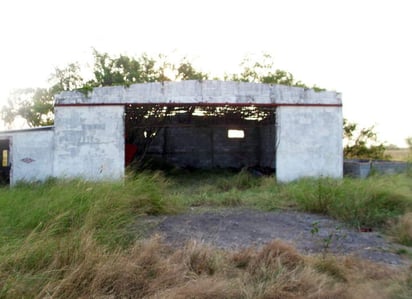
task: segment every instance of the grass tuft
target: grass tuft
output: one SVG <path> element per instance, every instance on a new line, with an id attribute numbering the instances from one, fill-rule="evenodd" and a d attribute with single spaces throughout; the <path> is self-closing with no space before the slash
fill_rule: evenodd
<path id="1" fill-rule="evenodd" d="M 279 266 L 284 267 L 288 269 L 294 269 L 303 263 L 303 259 L 298 253 L 295 248 L 281 241 L 277 240 L 273 240 L 273 241 L 265 245 L 258 253 L 249 263 L 248 267 L 248 271 L 254 274 L 262 272 L 264 274 L 267 272 L 276 272 Z"/>
<path id="2" fill-rule="evenodd" d="M 206 245 L 200 244 L 195 241 L 191 241 L 187 243 L 185 250 L 185 254 L 187 259 L 185 263 L 189 270 L 196 275 L 203 275 L 201 274 L 211 275 L 215 274 L 215 273 L 219 267 L 219 254 L 214 250 Z"/>
<path id="3" fill-rule="evenodd" d="M 393 226 L 391 227 L 390 232 L 397 242 L 404 245 L 408 246 L 412 246 L 412 212 L 409 212 L 399 217 Z"/>
<path id="4" fill-rule="evenodd" d="M 329 256 L 330 257 L 322 258 L 320 259 L 315 262 L 315 269 L 319 271 L 320 273 L 324 273 L 331 277 L 332 277 L 338 281 L 344 282 L 348 281 L 346 277 L 345 269 L 342 265 L 336 258 Z"/>

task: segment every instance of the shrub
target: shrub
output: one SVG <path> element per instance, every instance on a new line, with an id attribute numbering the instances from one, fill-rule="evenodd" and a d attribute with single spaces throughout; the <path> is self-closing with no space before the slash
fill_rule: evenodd
<path id="1" fill-rule="evenodd" d="M 344 140 L 345 144 L 344 151 L 344 157 L 350 159 L 356 158 L 359 159 L 371 159 L 378 160 L 387 159 L 391 157 L 385 154 L 386 146 L 382 143 L 378 141 L 377 134 L 374 130 L 374 126 L 367 128 L 357 129 L 358 125 L 355 123 L 351 123 L 344 119 L 343 129 L 344 133 Z"/>

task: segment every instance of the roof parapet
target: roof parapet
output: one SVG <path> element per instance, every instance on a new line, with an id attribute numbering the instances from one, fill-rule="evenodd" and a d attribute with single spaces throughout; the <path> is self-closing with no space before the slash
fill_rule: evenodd
<path id="1" fill-rule="evenodd" d="M 157 104 L 164 103 L 189 104 L 193 103 L 212 104 L 280 104 L 301 104 L 342 105 L 341 94 L 334 91 L 325 91 L 317 92 L 312 89 L 271 84 L 240 82 L 212 80 L 201 81 L 193 80 L 186 81 L 145 83 L 132 85 L 129 87 L 122 86 L 104 87 L 95 88 L 87 94 L 77 91 L 66 91 L 56 95 L 55 105 L 89 104 Z"/>

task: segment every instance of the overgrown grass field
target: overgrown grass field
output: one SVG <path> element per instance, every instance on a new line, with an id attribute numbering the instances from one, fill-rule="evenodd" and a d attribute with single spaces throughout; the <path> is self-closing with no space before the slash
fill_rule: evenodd
<path id="1" fill-rule="evenodd" d="M 264 210 L 293 209 L 329 215 L 356 227 L 366 226 L 381 230 L 396 241 L 407 246 L 412 246 L 412 177 L 407 175 L 387 176 L 374 176 L 364 180 L 346 178 L 342 180 L 322 179 L 305 179 L 287 184 L 277 183 L 273 177 L 255 177 L 247 172 L 179 172 L 171 174 L 152 172 L 129 176 L 123 183 L 95 183 L 78 180 L 70 181 L 51 180 L 40 184 L 21 184 L 12 188 L 0 187 L 0 298 L 305 298 L 412 298 L 412 271 L 408 269 L 394 269 L 347 257 L 303 256 L 288 245 L 275 241 L 260 249 L 247 249 L 240 251 L 224 251 L 191 242 L 180 248 L 171 248 L 159 238 L 143 239 L 134 226 L 139 216 L 181 213 L 194 206 L 210 209 L 225 207 L 246 207 Z"/>

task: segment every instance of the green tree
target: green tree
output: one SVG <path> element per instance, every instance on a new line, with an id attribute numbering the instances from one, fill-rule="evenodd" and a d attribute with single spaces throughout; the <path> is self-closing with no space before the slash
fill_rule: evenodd
<path id="1" fill-rule="evenodd" d="M 9 125 L 13 124 L 15 120 L 19 118 L 25 120 L 25 121 L 29 127 L 45 126 L 53 124 L 53 95 L 49 89 L 39 88 L 35 89 L 29 88 L 27 89 L 23 89 L 15 90 L 10 96 L 6 105 L 1 111 L 1 116 L 5 123 Z"/>
<path id="2" fill-rule="evenodd" d="M 343 129 L 344 133 L 344 140 L 345 144 L 344 149 L 344 157 L 348 159 L 372 159 L 376 160 L 387 159 L 390 157 L 385 154 L 386 147 L 385 147 L 384 143 L 378 141 L 377 134 L 374 130 L 374 127 L 364 128 L 358 129 L 358 124 L 349 121 L 344 119 Z"/>
<path id="3" fill-rule="evenodd" d="M 157 82 L 170 81 L 171 79 L 165 75 L 166 71 L 170 64 L 163 60 L 165 56 L 159 55 L 157 60 L 144 53 L 140 57 L 136 58 L 121 55 L 117 57 L 112 57 L 107 53 L 101 53 L 95 50 L 93 52 L 94 60 L 93 73 L 95 77 L 86 84 L 91 87 L 112 86 L 118 85 L 127 86 L 137 83 Z"/>
<path id="4" fill-rule="evenodd" d="M 55 68 L 54 72 L 49 79 L 49 81 L 52 85 L 49 91 L 54 95 L 62 91 L 68 91 L 78 89 L 84 86 L 84 81 L 81 75 L 80 76 L 81 71 L 80 67 L 78 63 L 70 63 L 67 67 L 63 68 Z"/>
<path id="5" fill-rule="evenodd" d="M 408 161 L 410 161 L 411 163 L 412 159 L 412 135 L 411 137 L 407 137 L 405 140 L 408 146 L 409 150 Z"/>
<path id="6" fill-rule="evenodd" d="M 406 142 L 410 150 L 412 151 L 412 137 L 409 137 L 405 139 Z"/>
<path id="7" fill-rule="evenodd" d="M 187 60 L 187 58 L 184 58 L 180 63 L 177 68 L 176 80 L 207 80 L 208 78 L 208 74 L 196 70 L 192 64 L 192 63 Z"/>
<path id="8" fill-rule="evenodd" d="M 20 117 L 26 120 L 28 126 L 36 126 L 49 125 L 53 123 L 53 108 L 54 96 L 59 92 L 71 90 L 89 91 L 96 87 L 121 85 L 126 87 L 136 83 L 161 82 L 173 80 L 208 80 L 208 74 L 198 71 L 186 57 L 177 65 L 170 63 L 167 56 L 161 54 L 155 57 L 150 56 L 145 53 L 136 58 L 123 55 L 111 56 L 107 53 L 101 53 L 93 48 L 93 77 L 85 83 L 81 75 L 81 70 L 78 63 L 72 63 L 62 69 L 56 68 L 49 81 L 52 87 L 45 89 L 21 89 L 12 94 L 7 104 L 1 111 L 1 118 L 8 124 L 12 124 L 16 118 Z M 234 74 L 230 76 L 225 76 L 225 79 L 246 82 L 256 82 L 305 87 L 300 81 L 296 81 L 291 73 L 281 70 L 274 69 L 274 63 L 272 57 L 268 54 L 264 54 L 260 60 L 254 62 L 249 58 L 245 58 L 241 64 L 243 71 L 239 74 Z M 314 87 L 316 91 L 323 89 Z"/>
<path id="9" fill-rule="evenodd" d="M 239 66 L 244 70 L 239 74 L 226 75 L 224 79 L 228 80 L 244 82 L 256 82 L 270 84 L 276 84 L 306 88 L 310 88 L 304 84 L 300 81 L 296 81 L 294 77 L 291 73 L 284 70 L 275 69 L 274 64 L 274 59 L 270 54 L 264 53 L 261 58 L 260 58 L 255 61 L 250 58 L 252 57 L 245 57 Z M 326 90 L 315 85 L 311 88 L 317 91 L 323 91 Z"/>
<path id="10" fill-rule="evenodd" d="M 29 127 L 47 126 L 54 124 L 54 96 L 62 91 L 73 90 L 81 87 L 84 85 L 82 77 L 80 75 L 80 66 L 76 63 L 72 63 L 64 68 L 55 68 L 54 72 L 49 79 L 51 86 L 50 88 L 32 88 L 18 89 L 12 92 L 10 95 L 6 105 L 2 107 L 0 114 L 5 124 L 11 125 L 18 119 L 24 120 Z"/>
<path id="11" fill-rule="evenodd" d="M 206 80 L 208 75 L 195 69 L 191 62 L 184 58 L 177 67 L 169 62 L 167 56 L 160 54 L 154 58 L 144 53 L 136 58 L 123 55 L 115 56 L 111 56 L 107 53 L 101 53 L 94 49 L 93 54 L 94 61 L 93 66 L 93 77 L 89 81 L 85 82 L 81 75 L 81 70 L 78 63 L 71 63 L 67 67 L 55 69 L 49 80 L 51 87 L 46 89 L 23 89 L 17 90 L 11 94 L 7 103 L 1 110 L 1 117 L 5 123 L 11 125 L 17 118 L 24 118 L 29 127 L 49 125 L 53 123 L 53 108 L 54 96 L 62 91 L 79 90 L 89 91 L 96 87 L 121 85 L 122 86 L 129 86 L 136 83 L 159 82 L 170 81 L 172 77 L 176 80 Z"/>

